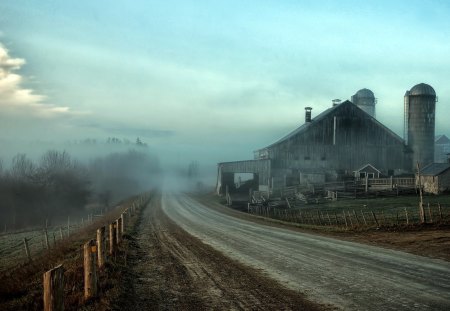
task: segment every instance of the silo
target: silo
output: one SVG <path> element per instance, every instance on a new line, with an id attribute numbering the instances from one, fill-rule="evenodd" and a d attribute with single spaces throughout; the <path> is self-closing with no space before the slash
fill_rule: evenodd
<path id="1" fill-rule="evenodd" d="M 435 116 L 436 94 L 434 89 L 429 84 L 421 83 L 414 86 L 411 90 L 406 92 L 404 100 L 405 108 L 405 143 L 409 146 L 413 153 L 412 160 L 413 158 L 412 169 L 414 170 L 418 162 L 422 167 L 434 161 L 434 147 L 435 125 Z"/>
<path id="2" fill-rule="evenodd" d="M 351 101 L 357 106 L 364 111 L 370 115 L 370 116 L 375 117 L 375 108 L 376 100 L 373 92 L 366 88 L 362 88 L 364 89 L 359 90 L 356 94 L 351 97 Z"/>

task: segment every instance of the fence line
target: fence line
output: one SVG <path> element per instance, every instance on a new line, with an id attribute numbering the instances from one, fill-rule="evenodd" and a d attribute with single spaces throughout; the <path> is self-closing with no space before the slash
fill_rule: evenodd
<path id="1" fill-rule="evenodd" d="M 319 209 L 301 209 L 283 208 L 259 205 L 254 205 L 248 204 L 247 208 L 247 212 L 253 214 L 283 221 L 309 225 L 326 226 L 351 228 L 364 227 L 374 227 L 404 225 L 418 224 L 421 223 L 420 213 L 417 207 L 412 207 L 394 208 L 390 211 L 386 210 L 379 211 L 366 208 L 358 210 L 354 209 L 345 209 L 340 212 L 335 210 Z M 425 223 L 433 224 L 436 223 L 442 223 L 450 221 L 450 207 L 445 207 L 438 203 L 434 205 L 428 204 L 425 209 L 426 219 Z"/>
<path id="2" fill-rule="evenodd" d="M 99 294 L 98 286 L 100 278 L 108 278 L 103 269 L 104 262 L 108 260 L 115 260 L 117 251 L 115 247 L 120 244 L 127 228 L 127 224 L 131 219 L 131 215 L 136 215 L 136 208 L 141 208 L 147 204 L 149 200 L 149 196 L 142 196 L 129 207 L 124 210 L 116 221 L 109 225 L 110 233 L 110 240 L 107 244 L 105 234 L 106 229 L 104 225 L 95 231 L 95 239 L 91 239 L 84 244 L 83 251 L 83 265 L 84 275 L 83 279 L 84 285 L 83 290 L 85 301 L 96 298 Z M 47 271 L 44 275 L 44 302 L 47 297 L 58 297 L 63 301 L 59 303 L 58 308 L 44 309 L 45 310 L 64 310 L 64 277 L 59 278 L 60 281 L 54 282 L 55 286 L 51 287 L 46 284 L 47 280 L 52 272 L 63 267 L 60 265 L 54 269 Z M 104 248 L 109 245 L 109 252 Z"/>
<path id="3" fill-rule="evenodd" d="M 75 233 L 89 225 L 93 222 L 94 217 L 97 218 L 103 215 L 88 214 L 87 220 L 86 220 L 74 224 L 68 216 L 68 223 L 47 227 L 35 228 L 31 230 L 24 230 L 17 232 L 13 232 L 0 235 L 0 272 L 11 269 L 24 263 L 35 257 L 43 254 L 46 250 L 50 249 L 63 240 L 67 238 L 72 234 Z"/>

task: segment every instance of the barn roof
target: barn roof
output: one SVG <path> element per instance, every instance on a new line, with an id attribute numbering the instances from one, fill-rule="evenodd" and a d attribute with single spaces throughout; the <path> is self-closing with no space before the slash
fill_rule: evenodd
<path id="1" fill-rule="evenodd" d="M 445 135 L 439 135 L 435 137 L 435 143 L 438 144 L 448 144 L 450 143 L 450 139 Z"/>
<path id="2" fill-rule="evenodd" d="M 293 137 L 299 134 L 307 131 L 310 127 L 314 126 L 317 122 L 322 120 L 326 118 L 331 114 L 336 111 L 348 105 L 352 105 L 355 108 L 361 110 L 361 113 L 365 114 L 367 118 L 371 119 L 371 121 L 375 123 L 386 131 L 392 136 L 400 142 L 403 142 L 403 139 L 395 133 L 381 123 L 369 114 L 355 105 L 350 101 L 347 100 L 342 103 L 338 105 L 331 107 L 320 113 L 317 117 L 313 118 L 311 122 L 307 122 L 302 125 L 290 133 L 269 146 L 259 149 L 261 150 L 265 149 L 270 148 L 283 142 L 288 140 Z"/>
<path id="3" fill-rule="evenodd" d="M 450 163 L 431 163 L 423 168 L 421 171 L 421 175 L 436 176 L 441 174 L 450 169 Z"/>
<path id="4" fill-rule="evenodd" d="M 359 172 L 365 170 L 366 168 L 370 168 L 375 171 L 379 173 L 381 173 L 381 171 L 376 168 L 372 165 L 370 164 L 366 164 L 364 165 L 358 169 L 356 170 L 355 171 L 355 172 Z"/>

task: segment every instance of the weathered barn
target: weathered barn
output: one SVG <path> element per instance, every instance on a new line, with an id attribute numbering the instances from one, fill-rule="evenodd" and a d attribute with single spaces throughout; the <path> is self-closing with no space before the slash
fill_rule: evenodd
<path id="1" fill-rule="evenodd" d="M 304 124 L 273 144 L 254 152 L 254 160 L 248 161 L 218 163 L 217 193 L 224 193 L 226 186 L 230 189 L 235 189 L 234 173 L 253 173 L 254 179 L 252 190 L 270 191 L 297 184 L 322 183 L 326 181 L 335 181 L 355 177 L 355 172 L 364 168 L 376 168 L 374 172 L 363 171 L 371 176 L 392 176 L 407 173 L 412 173 L 417 162 L 423 166 L 433 161 L 434 153 L 434 128 L 436 93 L 432 87 L 421 82 L 405 94 L 405 140 L 400 137 L 374 118 L 376 99 L 372 91 L 365 89 L 360 90 L 351 98 L 356 102 L 333 100 L 333 106 L 311 119 L 312 107 L 306 107 Z"/>
<path id="2" fill-rule="evenodd" d="M 410 156 L 401 138 L 367 113 L 348 100 L 328 109 L 313 119 L 309 118 L 307 109 L 306 123 L 268 147 L 255 151 L 255 160 L 249 161 L 219 163 L 218 184 L 218 192 L 225 190 L 221 186 L 227 184 L 231 187 L 232 173 L 255 173 L 258 179 L 259 190 L 265 190 L 282 187 L 306 181 L 315 182 L 329 180 L 335 180 L 346 175 L 352 175 L 355 170 L 368 163 L 383 170 L 386 175 L 402 172 L 410 166 Z"/>
<path id="3" fill-rule="evenodd" d="M 429 193 L 437 194 L 448 191 L 450 190 L 450 163 L 433 163 L 421 169 L 420 176 L 420 184 L 423 188 L 424 192 Z"/>

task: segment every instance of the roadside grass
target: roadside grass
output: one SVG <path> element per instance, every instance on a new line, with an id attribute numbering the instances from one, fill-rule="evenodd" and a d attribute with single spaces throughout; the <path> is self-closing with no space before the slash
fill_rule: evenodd
<path id="1" fill-rule="evenodd" d="M 104 298 L 109 295 L 113 295 L 120 280 L 121 271 L 126 264 L 126 250 L 128 246 L 128 235 L 126 234 L 115 259 L 107 263 L 104 270 L 100 272 L 99 285 L 100 298 L 92 301 L 85 302 L 83 296 L 83 257 L 82 246 L 88 241 L 95 238 L 96 230 L 102 226 L 107 225 L 117 219 L 124 210 L 132 204 L 134 197 L 122 202 L 119 207 L 107 213 L 100 219 L 95 220 L 84 228 L 73 233 L 70 237 L 63 240 L 41 254 L 28 263 L 22 263 L 11 269 L 0 272 L 0 310 L 43 310 L 43 287 L 42 283 L 43 273 L 59 264 L 63 264 L 65 281 L 65 310 L 110 310 L 109 299 Z M 129 225 L 131 229 L 138 218 L 139 212 L 131 218 Z"/>

